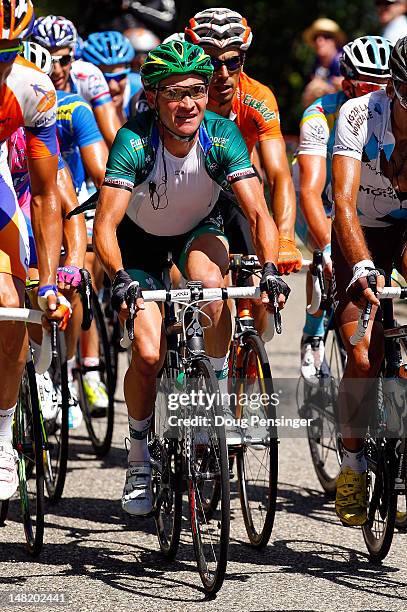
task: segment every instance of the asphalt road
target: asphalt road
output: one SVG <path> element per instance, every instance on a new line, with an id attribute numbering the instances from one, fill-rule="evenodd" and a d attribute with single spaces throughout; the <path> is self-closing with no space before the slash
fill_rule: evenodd
<path id="1" fill-rule="evenodd" d="M 71 434 L 69 470 L 63 500 L 56 506 L 47 506 L 45 542 L 40 558 L 32 560 L 26 552 L 18 502 L 13 500 L 6 525 L 0 529 L 0 609 L 4 609 L 5 592 L 63 592 L 69 597 L 71 611 L 139 610 L 262 611 L 403 611 L 407 609 L 407 534 L 396 533 L 390 553 L 381 566 L 374 566 L 368 560 L 361 530 L 341 527 L 334 514 L 332 502 L 328 502 L 322 493 L 312 467 L 305 437 L 283 438 L 280 445 L 279 499 L 274 529 L 269 546 L 262 552 L 253 551 L 248 545 L 235 486 L 232 482 L 232 516 L 229 561 L 226 581 L 215 600 L 206 600 L 195 566 L 192 547 L 186 520 L 179 553 L 175 562 L 168 563 L 160 556 L 152 520 L 136 520 L 123 514 L 119 501 L 123 487 L 125 458 L 123 439 L 127 432 L 125 406 L 119 393 L 116 404 L 116 419 L 112 451 L 104 460 L 94 460 L 84 427 Z M 293 290 L 284 315 L 284 335 L 268 344 L 274 376 L 297 378 L 299 344 L 303 315 L 304 274 L 289 279 Z M 38 606 L 14 605 L 15 610 L 39 610 Z"/>

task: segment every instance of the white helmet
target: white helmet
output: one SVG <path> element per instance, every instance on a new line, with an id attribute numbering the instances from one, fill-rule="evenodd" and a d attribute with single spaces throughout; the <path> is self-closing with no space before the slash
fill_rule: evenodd
<path id="1" fill-rule="evenodd" d="M 390 75 L 389 61 L 393 45 L 389 40 L 380 36 L 362 36 L 344 46 L 340 64 L 341 73 L 345 78 L 352 79 L 358 79 L 359 76 L 388 78 Z"/>
<path id="2" fill-rule="evenodd" d="M 37 43 L 29 41 L 23 41 L 23 50 L 22 54 L 25 59 L 31 62 L 44 73 L 50 75 L 53 69 L 53 65 L 51 55 L 49 51 Z"/>
<path id="3" fill-rule="evenodd" d="M 197 13 L 189 22 L 189 26 L 185 28 L 185 32 L 186 40 L 195 44 L 202 46 L 206 45 L 213 46 L 223 49 L 230 46 L 237 46 L 243 51 L 247 51 L 252 41 L 252 32 L 245 19 L 238 12 L 225 8 L 211 8 Z"/>
<path id="4" fill-rule="evenodd" d="M 172 34 L 163 40 L 163 44 L 166 43 L 173 41 L 177 41 L 181 42 L 185 41 L 185 34 L 182 32 L 178 32 L 173 34 Z"/>
<path id="5" fill-rule="evenodd" d="M 154 33 L 147 29 L 143 28 L 130 28 L 123 33 L 129 39 L 132 46 L 136 53 L 145 53 L 150 51 L 155 48 L 160 44 L 160 40 Z"/>

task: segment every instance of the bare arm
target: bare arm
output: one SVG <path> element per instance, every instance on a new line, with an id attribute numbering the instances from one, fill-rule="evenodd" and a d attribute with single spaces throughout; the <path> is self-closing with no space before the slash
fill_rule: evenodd
<path id="1" fill-rule="evenodd" d="M 70 173 L 66 165 L 64 168 L 58 171 L 57 182 L 61 198 L 62 213 L 65 218 L 63 225 L 63 241 L 66 253 L 65 264 L 82 268 L 84 264 L 84 260 L 86 252 L 87 236 L 85 221 L 83 215 L 74 215 L 70 220 L 66 220 L 66 215 L 78 205 L 77 197 L 75 192 Z"/>
<path id="2" fill-rule="evenodd" d="M 280 234 L 290 238 L 294 240 L 295 210 L 296 212 L 295 197 L 295 192 L 291 177 L 286 154 L 285 142 L 282 138 L 260 141 L 260 153 L 266 175 L 271 197 L 271 204 L 275 222 Z"/>
<path id="3" fill-rule="evenodd" d="M 57 176 L 58 159 L 56 154 L 51 157 L 36 159 L 28 159 L 32 198 L 31 203 L 31 213 L 32 223 L 37 250 L 40 286 L 55 285 L 57 267 L 59 262 L 62 239 L 62 225 L 61 202 L 56 180 Z"/>
<path id="4" fill-rule="evenodd" d="M 129 191 L 106 186 L 102 186 L 96 210 L 93 229 L 93 243 L 95 251 L 104 269 L 112 281 L 118 270 L 123 269 L 123 263 L 117 239 L 116 232 L 117 227 L 123 218 L 127 209 L 131 195 Z"/>
<path id="5" fill-rule="evenodd" d="M 321 196 L 323 192 L 326 180 L 326 160 L 323 156 L 315 155 L 299 155 L 297 161 L 299 165 L 300 175 L 300 203 L 303 214 L 317 248 L 322 249 L 331 242 L 331 226 L 330 222 L 326 216 Z"/>
<path id="6" fill-rule="evenodd" d="M 107 145 L 109 149 L 113 142 L 117 132 L 121 126 L 120 121 L 116 112 L 113 102 L 108 102 L 93 109 L 96 120 Z"/>
<path id="7" fill-rule="evenodd" d="M 333 193 L 335 205 L 335 214 L 333 225 L 342 252 L 349 265 L 353 266 L 361 260 L 371 260 L 371 255 L 368 250 L 362 229 L 357 214 L 357 197 L 360 184 L 361 170 L 361 162 L 353 158 L 340 155 L 334 155 L 332 168 L 333 174 Z"/>
<path id="8" fill-rule="evenodd" d="M 273 220 L 268 211 L 262 188 L 258 179 L 253 177 L 235 182 L 232 186 L 235 195 L 249 223 L 253 243 L 259 260 L 262 265 L 266 262 L 272 262 L 276 264 L 278 255 L 279 241 L 279 237 L 276 225 Z"/>
<path id="9" fill-rule="evenodd" d="M 108 149 L 105 142 L 103 140 L 80 148 L 81 157 L 87 173 L 92 180 L 96 188 L 100 188 L 103 183 L 108 155 Z"/>

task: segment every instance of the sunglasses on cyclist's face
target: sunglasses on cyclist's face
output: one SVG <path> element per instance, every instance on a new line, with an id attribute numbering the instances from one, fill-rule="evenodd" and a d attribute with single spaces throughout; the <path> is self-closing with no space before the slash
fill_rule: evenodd
<path id="1" fill-rule="evenodd" d="M 51 58 L 53 63 L 59 63 L 61 67 L 62 68 L 63 68 L 67 66 L 72 62 L 73 58 L 73 54 L 70 53 L 66 55 L 52 55 Z"/>
<path id="2" fill-rule="evenodd" d="M 328 40 L 334 40 L 335 38 L 335 36 L 333 34 L 325 32 L 318 32 L 314 35 L 313 40 L 314 43 L 318 38 L 322 38 Z"/>
<path id="3" fill-rule="evenodd" d="M 243 63 L 243 59 L 240 55 L 236 55 L 229 58 L 225 60 L 221 60 L 215 57 L 211 57 L 211 62 L 215 72 L 221 70 L 222 66 L 226 66 L 228 72 L 234 72 L 238 70 L 242 67 Z"/>
<path id="4" fill-rule="evenodd" d="M 207 86 L 204 84 L 195 84 L 197 85 L 185 86 L 165 86 L 157 89 L 165 100 L 173 102 L 180 102 L 185 97 L 189 97 L 194 100 L 203 99 L 207 94 Z"/>
<path id="5" fill-rule="evenodd" d="M 384 84 L 373 83 L 364 81 L 356 80 L 351 79 L 350 82 L 356 89 L 358 95 L 364 95 L 380 89 L 384 89 L 386 85 Z"/>
<path id="6" fill-rule="evenodd" d="M 105 76 L 106 81 L 115 80 L 116 82 L 120 82 L 122 80 L 127 77 L 127 76 L 130 72 L 130 68 L 129 68 L 122 71 L 115 73 L 104 73 L 104 78 Z"/>
<path id="7" fill-rule="evenodd" d="M 403 109 L 407 110 L 407 83 L 394 79 L 393 80 L 393 84 L 395 93 L 399 102 Z"/>
<path id="8" fill-rule="evenodd" d="M 22 53 L 23 49 L 23 44 L 18 44 L 20 45 L 14 45 L 8 48 L 1 49 L 0 52 L 0 62 L 3 63 L 14 61 L 19 53 Z"/>

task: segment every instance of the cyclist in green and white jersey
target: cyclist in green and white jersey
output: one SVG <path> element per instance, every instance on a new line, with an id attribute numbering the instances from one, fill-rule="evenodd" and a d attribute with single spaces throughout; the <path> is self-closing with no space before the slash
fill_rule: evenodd
<path id="1" fill-rule="evenodd" d="M 279 242 L 277 229 L 269 214 L 260 184 L 251 164 L 246 146 L 238 129 L 231 121 L 206 111 L 208 87 L 213 71 L 211 60 L 200 47 L 187 42 L 170 41 L 150 52 L 141 72 L 149 109 L 139 113 L 120 129 L 111 150 L 97 208 L 94 227 L 94 246 L 101 261 L 112 282 L 112 304 L 124 317 L 127 313 L 124 297 L 128 286 L 134 278 L 140 282 L 140 289 L 131 364 L 125 378 L 124 389 L 129 413 L 130 445 L 122 506 L 130 514 L 145 515 L 152 509 L 151 474 L 147 438 L 156 392 L 156 378 L 164 359 L 166 345 L 160 310 L 155 303 L 143 304 L 141 289 L 159 287 L 161 272 L 170 250 L 176 263 L 186 279 L 202 281 L 205 287 L 223 286 L 228 266 L 228 244 L 222 230 L 222 220 L 215 206 L 221 188 L 233 191 L 250 224 L 253 242 L 263 267 L 263 281 L 275 277 Z M 231 333 L 230 315 L 226 304 L 215 302 L 206 308 L 213 324 L 205 333 L 206 348 L 219 379 L 227 376 L 227 351 Z M 282 308 L 289 291 L 285 282 L 278 278 L 279 303 Z M 266 308 L 271 309 L 267 294 L 263 292 L 262 300 Z"/>

